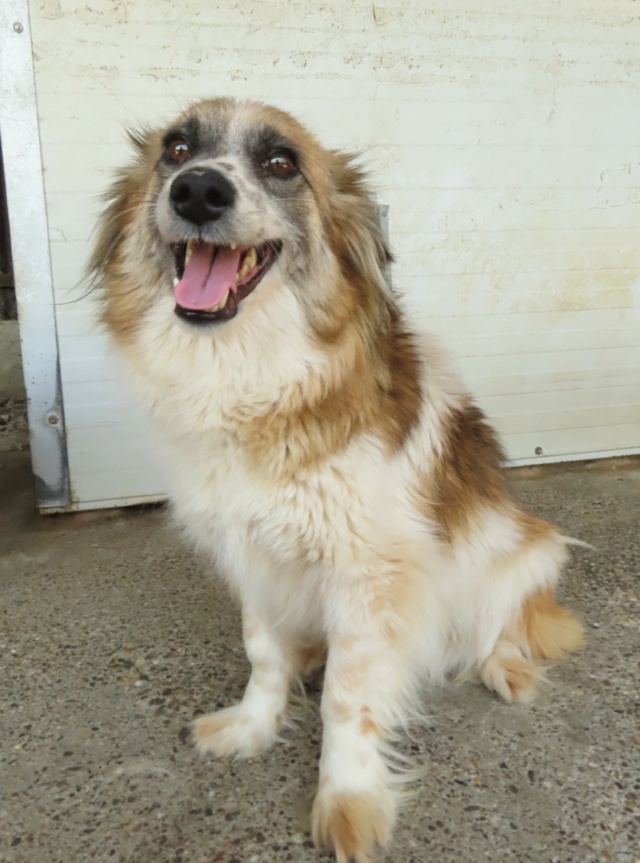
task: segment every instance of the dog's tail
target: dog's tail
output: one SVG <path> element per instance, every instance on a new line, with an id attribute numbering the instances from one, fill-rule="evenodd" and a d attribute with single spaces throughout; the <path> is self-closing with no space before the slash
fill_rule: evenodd
<path id="1" fill-rule="evenodd" d="M 520 627 L 533 659 L 554 661 L 562 659 L 568 654 L 579 650 L 584 643 L 585 633 L 582 625 L 569 610 L 557 603 L 553 588 L 545 588 L 537 591 L 527 598 L 523 606 Z"/>

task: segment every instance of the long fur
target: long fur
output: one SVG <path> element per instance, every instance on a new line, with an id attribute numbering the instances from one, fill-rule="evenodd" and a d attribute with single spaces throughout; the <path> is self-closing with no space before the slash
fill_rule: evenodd
<path id="1" fill-rule="evenodd" d="M 432 339 L 414 330 L 387 287 L 384 271 L 390 260 L 363 174 L 348 156 L 324 149 L 308 131 L 283 112 L 254 103 L 215 100 L 194 106 L 177 122 L 214 142 L 193 157 L 230 171 L 240 190 L 237 221 L 247 244 L 278 239 L 283 252 L 234 319 L 211 328 L 194 328 L 174 316 L 166 189 L 174 174 L 162 165 L 162 129 L 135 138 L 135 161 L 119 175 L 110 193 L 91 265 L 104 296 L 104 319 L 153 417 L 178 522 L 241 602 L 245 644 L 253 672 L 241 703 L 197 720 L 193 731 L 199 751 L 248 756 L 275 742 L 286 715 L 290 685 L 297 675 L 326 662 L 322 709 L 324 733 L 319 786 L 313 812 L 313 837 L 334 850 L 337 861 L 368 861 L 375 846 L 390 840 L 399 793 L 388 765 L 388 741 L 417 706 L 425 682 L 441 680 L 450 669 L 479 673 L 486 685 L 508 700 L 528 700 L 541 676 L 541 661 L 557 659 L 580 646 L 583 631 L 573 616 L 555 602 L 554 593 L 566 555 L 565 540 L 554 527 L 522 510 L 509 494 L 501 471 L 502 455 L 497 438 Z M 248 143 L 265 125 L 286 137 L 299 154 L 301 175 L 285 187 L 268 186 L 253 168 Z"/>

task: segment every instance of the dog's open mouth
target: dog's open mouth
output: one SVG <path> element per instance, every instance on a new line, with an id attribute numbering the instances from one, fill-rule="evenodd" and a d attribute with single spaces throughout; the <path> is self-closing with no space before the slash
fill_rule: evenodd
<path id="1" fill-rule="evenodd" d="M 228 320 L 237 314 L 239 303 L 251 293 L 277 258 L 281 248 L 279 243 L 266 243 L 258 247 L 218 246 L 198 240 L 191 240 L 185 243 L 177 243 L 172 246 L 175 258 L 176 274 L 173 290 L 176 303 L 175 311 L 178 316 L 195 323 L 204 323 L 210 321 Z"/>

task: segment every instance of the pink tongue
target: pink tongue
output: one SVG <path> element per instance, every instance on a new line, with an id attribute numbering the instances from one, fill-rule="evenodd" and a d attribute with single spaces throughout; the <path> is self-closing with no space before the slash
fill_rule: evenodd
<path id="1" fill-rule="evenodd" d="M 236 277 L 239 267 L 240 256 L 244 250 L 240 248 L 234 249 L 217 247 L 203 243 L 197 243 L 193 247 L 182 278 L 174 288 L 174 297 L 178 305 L 191 310 L 204 310 L 216 305 L 222 300 L 228 290 L 235 289 Z"/>

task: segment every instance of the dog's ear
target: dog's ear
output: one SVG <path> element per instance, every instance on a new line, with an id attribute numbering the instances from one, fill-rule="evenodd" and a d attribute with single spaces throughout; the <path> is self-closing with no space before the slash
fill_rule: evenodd
<path id="1" fill-rule="evenodd" d="M 147 174 L 150 154 L 157 136 L 150 130 L 142 128 L 135 130 L 127 129 L 127 134 L 135 152 L 134 158 L 130 165 L 119 171 L 116 178 L 102 198 L 105 205 L 98 223 L 96 235 L 91 256 L 87 268 L 89 277 L 95 284 L 99 284 L 106 270 L 115 257 L 127 224 L 132 220 L 135 201 L 140 192 Z"/>
<path id="2" fill-rule="evenodd" d="M 151 148 L 154 143 L 157 136 L 150 128 L 143 126 L 136 128 L 127 128 L 126 131 L 127 136 L 136 153 L 136 157 L 144 159 L 148 156 Z"/>
<path id="3" fill-rule="evenodd" d="M 383 234 L 377 209 L 367 185 L 365 173 L 356 163 L 357 156 L 333 151 L 331 163 L 332 179 L 328 213 L 326 217 L 330 243 L 345 277 L 363 279 L 369 286 L 376 286 L 385 293 L 389 290 L 385 275 L 386 268 L 392 263 L 392 257 Z"/>

